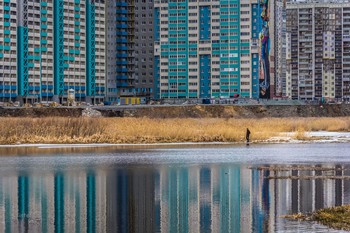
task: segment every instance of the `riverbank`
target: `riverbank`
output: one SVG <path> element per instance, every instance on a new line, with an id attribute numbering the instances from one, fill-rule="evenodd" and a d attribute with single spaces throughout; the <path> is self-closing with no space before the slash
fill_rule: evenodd
<path id="1" fill-rule="evenodd" d="M 35 144 L 39 143 L 48 144 L 78 144 L 101 143 L 121 144 L 125 143 L 134 144 L 157 143 L 205 142 L 227 142 L 244 143 L 246 128 L 249 128 L 251 132 L 251 141 L 256 142 L 280 142 L 287 141 L 291 139 L 302 140 L 307 140 L 322 139 L 322 137 L 313 137 L 307 132 L 317 131 L 350 132 L 350 117 L 328 118 L 279 118 L 245 119 L 200 118 L 172 119 L 130 118 L 92 118 L 72 117 L 18 118 L 6 118 L 0 118 L 0 144 L 4 145 L 9 144 Z M 281 137 L 286 132 L 291 132 L 287 137 L 288 139 Z"/>
<path id="2" fill-rule="evenodd" d="M 133 105 L 120 106 L 88 107 L 100 112 L 103 117 L 130 117 L 141 118 L 146 117 L 154 119 L 185 118 L 232 118 L 251 119 L 271 117 L 278 118 L 303 117 L 343 117 L 350 116 L 350 104 L 329 104 L 321 106 L 317 105 L 266 105 L 262 103 L 255 105 L 222 105 L 218 104 L 212 105 Z M 6 107 L 0 109 L 0 117 L 78 117 L 82 116 L 86 107 L 38 107 L 24 108 Z"/>

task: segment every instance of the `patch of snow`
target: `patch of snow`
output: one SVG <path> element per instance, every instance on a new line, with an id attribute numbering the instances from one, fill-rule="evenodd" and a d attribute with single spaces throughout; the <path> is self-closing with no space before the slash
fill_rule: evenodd
<path id="1" fill-rule="evenodd" d="M 312 137 L 337 137 L 337 138 L 341 137 L 345 137 L 350 138 L 350 132 L 337 132 L 321 131 L 314 131 L 306 133 L 308 135 Z"/>
<path id="2" fill-rule="evenodd" d="M 275 143 L 304 143 L 308 142 L 329 143 L 335 142 L 339 143 L 350 142 L 350 132 L 339 132 L 319 131 L 313 131 L 309 132 L 305 132 L 305 136 L 310 138 L 310 140 L 299 140 L 295 139 L 295 132 L 284 132 L 279 135 L 280 136 L 272 137 L 266 141 L 268 142 Z"/>

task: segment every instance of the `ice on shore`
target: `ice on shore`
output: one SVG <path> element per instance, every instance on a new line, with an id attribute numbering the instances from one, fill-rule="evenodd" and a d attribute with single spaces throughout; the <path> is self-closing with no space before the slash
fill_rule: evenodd
<path id="1" fill-rule="evenodd" d="M 300 140 L 296 139 L 295 134 L 296 136 L 296 132 L 285 132 L 280 134 L 279 136 L 273 137 L 272 137 L 266 141 L 269 142 L 283 142 L 290 143 L 311 142 L 328 142 L 326 143 L 335 142 L 350 142 L 350 132 L 339 132 L 319 131 L 314 131 L 310 132 L 305 132 L 305 137 L 309 139 L 304 140 Z"/>

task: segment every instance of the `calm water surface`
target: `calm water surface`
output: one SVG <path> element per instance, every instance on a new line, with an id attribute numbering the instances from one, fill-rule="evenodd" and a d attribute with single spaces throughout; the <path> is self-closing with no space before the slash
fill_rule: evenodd
<path id="1" fill-rule="evenodd" d="M 284 215 L 301 212 L 310 212 L 320 208 L 350 203 L 350 180 L 332 179 L 289 179 L 290 175 L 301 177 L 319 175 L 328 176 L 350 176 L 350 143 L 314 144 L 277 144 L 245 146 L 226 145 L 162 147 L 158 146 L 138 147 L 38 148 L 0 148 L 0 208 L 0 232 L 231 232 L 336 232 L 316 223 L 292 221 L 280 218 Z M 285 168 L 278 171 L 272 167 Z M 288 179 L 279 179 L 283 176 Z"/>

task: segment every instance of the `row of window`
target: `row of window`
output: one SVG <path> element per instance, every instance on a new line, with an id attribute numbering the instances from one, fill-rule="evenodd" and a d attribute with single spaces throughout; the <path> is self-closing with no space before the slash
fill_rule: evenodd
<path id="1" fill-rule="evenodd" d="M 165 20 L 161 20 L 160 23 L 162 25 L 175 24 L 187 24 L 188 21 L 188 24 L 196 24 L 199 22 L 196 20 L 191 20 L 185 21 L 187 20 L 182 20 L 178 19 L 180 20 L 169 20 L 171 21 Z M 212 23 L 229 22 L 238 22 L 240 20 L 244 22 L 247 22 L 251 20 L 250 18 L 222 18 L 220 19 L 212 19 L 211 21 Z M 255 21 L 253 22 L 256 22 L 256 18 Z M 210 23 L 207 24 L 210 25 Z"/>

